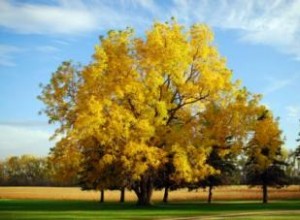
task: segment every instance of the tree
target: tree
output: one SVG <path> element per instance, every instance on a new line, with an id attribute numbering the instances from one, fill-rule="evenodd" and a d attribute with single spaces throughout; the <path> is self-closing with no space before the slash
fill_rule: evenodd
<path id="1" fill-rule="evenodd" d="M 300 145 L 298 145 L 294 150 L 290 150 L 288 154 L 288 162 L 289 166 L 288 166 L 286 171 L 289 176 L 290 176 L 291 180 L 291 184 L 299 184 L 300 182 Z M 298 133 L 298 137 L 295 141 L 300 142 L 300 132 Z"/>
<path id="2" fill-rule="evenodd" d="M 219 173 L 214 175 L 210 175 L 200 182 L 200 186 L 205 187 L 203 188 L 208 187 L 208 197 L 207 202 L 211 204 L 213 193 L 213 188 L 220 185 L 229 184 L 230 182 L 230 175 L 234 172 L 235 168 L 234 163 L 232 156 L 228 154 L 224 157 L 221 157 L 218 152 L 216 148 L 214 149 L 213 149 L 209 156 L 206 162 L 220 172 Z"/>
<path id="3" fill-rule="evenodd" d="M 249 141 L 247 150 L 246 150 L 248 158 L 247 162 L 245 166 L 246 174 L 246 179 L 249 184 L 254 185 L 262 185 L 263 203 L 268 203 L 268 186 L 275 187 L 282 187 L 288 184 L 288 178 L 284 171 L 283 167 L 287 165 L 284 161 L 282 150 L 282 146 L 283 142 L 281 136 L 281 132 L 278 126 L 278 120 L 275 120 L 272 115 L 267 109 L 258 117 L 258 120 L 254 128 L 254 133 L 250 141 Z"/>
<path id="4" fill-rule="evenodd" d="M 295 150 L 290 149 L 289 151 L 285 151 L 284 154 L 285 154 L 284 157 L 286 158 L 285 161 L 287 165 L 284 170 L 286 174 L 289 178 L 289 184 L 294 185 L 296 185 L 300 183 L 299 172 L 297 165 L 297 159 L 295 155 Z"/>
<path id="5" fill-rule="evenodd" d="M 81 70 L 80 65 L 75 65 L 70 61 L 66 61 L 62 63 L 52 75 L 50 83 L 46 85 L 40 84 L 40 86 L 42 89 L 42 93 L 37 98 L 43 102 L 46 106 L 46 108 L 41 110 L 40 113 L 44 113 L 48 116 L 49 120 L 48 121 L 50 124 L 57 123 L 60 125 L 56 130 L 53 136 L 53 138 L 59 134 L 67 135 L 68 133 L 73 127 L 76 116 L 75 117 L 75 112 L 76 98 L 79 86 L 81 85 L 81 79 L 80 72 Z"/>
<path id="6" fill-rule="evenodd" d="M 212 197 L 212 192 L 214 187 L 220 185 L 230 183 L 230 176 L 235 172 L 235 164 L 238 156 L 242 153 L 243 147 L 248 136 L 248 133 L 251 129 L 256 119 L 255 116 L 260 109 L 258 103 L 261 96 L 252 95 L 245 89 L 240 89 L 237 87 L 228 92 L 223 94 L 222 98 L 215 100 L 207 105 L 205 111 L 202 112 L 200 121 L 201 125 L 201 130 L 198 137 L 200 140 L 199 144 L 207 143 L 211 148 L 205 163 L 214 168 L 217 172 L 208 176 L 202 180 L 189 186 L 190 189 L 194 189 L 200 187 L 208 187 L 208 203 L 211 203 Z"/>
<path id="7" fill-rule="evenodd" d="M 0 160 L 0 185 L 5 185 L 6 179 L 6 173 L 4 161 Z"/>
<path id="8" fill-rule="evenodd" d="M 81 84 L 81 69 L 80 65 L 75 65 L 70 61 L 64 61 L 52 75 L 50 83 L 46 85 L 41 84 L 42 92 L 38 97 L 38 99 L 45 103 L 46 108 L 42 109 L 41 113 L 44 113 L 48 116 L 50 124 L 59 124 L 59 125 L 52 137 L 52 139 L 57 138 L 58 140 L 55 146 L 51 149 L 48 161 L 49 171 L 50 169 L 52 180 L 60 185 L 73 185 L 78 183 L 78 176 L 81 158 L 81 150 L 78 142 L 70 136 L 70 131 L 74 128 L 75 114 L 76 98 L 79 87 Z"/>
<path id="9" fill-rule="evenodd" d="M 0 163 L 0 185 L 21 186 L 40 186 L 47 185 L 51 184 L 51 183 L 47 166 L 47 162 L 46 158 L 40 158 L 30 155 L 24 155 L 20 156 L 15 156 L 9 157 Z"/>
<path id="10" fill-rule="evenodd" d="M 296 148 L 294 154 L 294 158 L 295 162 L 297 165 L 297 171 L 299 176 L 300 170 L 300 143 Z M 299 144 L 300 142 L 300 131 L 298 134 L 298 138 L 296 140 Z"/>
<path id="11" fill-rule="evenodd" d="M 213 43 L 213 35 L 207 26 L 197 24 L 187 30 L 173 19 L 170 23 L 154 23 L 153 27 L 147 32 L 145 38 L 135 38 L 132 28 L 121 31 L 109 31 L 106 37 L 100 37 L 100 44 L 95 47 L 95 52 L 91 63 L 78 71 L 69 63 L 64 63 L 53 76 L 49 84 L 44 86 L 40 99 L 47 105 L 44 111 L 48 116 L 51 122 L 59 122 L 60 126 L 56 133 L 64 135 L 66 141 L 70 143 L 64 146 L 75 146 L 82 157 L 80 169 L 85 182 L 99 189 L 107 189 L 113 187 L 126 187 L 133 190 L 136 194 L 140 205 L 150 205 L 154 181 L 159 171 L 167 164 L 171 164 L 174 169 L 168 178 L 178 183 L 183 182 L 197 182 L 217 172 L 212 166 L 206 163 L 208 155 L 211 151 L 213 138 L 202 133 L 203 119 L 202 113 L 210 103 L 222 103 L 224 96 L 229 93 L 235 94 L 233 99 L 240 100 L 240 108 L 248 107 L 249 95 L 245 89 L 239 89 L 239 84 L 231 81 L 232 73 L 226 66 L 225 59 L 221 57 Z M 227 149 L 227 153 L 232 149 L 238 151 L 238 144 L 243 139 L 246 129 L 237 129 L 234 125 L 235 130 L 228 127 L 229 133 L 233 132 L 238 135 L 232 139 L 232 148 Z M 224 141 L 225 136 L 218 136 L 223 138 L 214 141 Z M 117 184 L 119 180 L 125 180 L 121 185 Z"/>
<path id="12" fill-rule="evenodd" d="M 89 190 L 91 189 L 96 190 L 100 190 L 101 193 L 100 198 L 100 202 L 104 202 L 104 189 L 115 190 L 120 190 L 120 202 L 124 202 L 125 198 L 125 188 L 130 185 L 126 176 L 121 168 L 123 165 L 121 162 L 116 160 L 112 161 L 113 157 L 105 157 L 104 150 L 104 146 L 99 145 L 98 141 L 96 139 L 92 139 L 88 141 L 90 142 L 85 142 L 86 146 L 82 153 L 83 157 L 81 162 L 80 180 L 80 184 L 83 190 Z M 117 157 L 122 155 L 114 155 Z"/>
<path id="13" fill-rule="evenodd" d="M 64 137 L 56 143 L 55 147 L 51 148 L 50 153 L 47 159 L 48 165 L 48 170 L 49 170 L 52 182 L 53 182 L 59 185 L 66 186 L 73 186 L 79 184 L 79 173 L 82 159 L 82 155 L 77 144 L 71 140 L 67 137 Z"/>
<path id="14" fill-rule="evenodd" d="M 162 164 L 160 169 L 158 170 L 157 174 L 154 179 L 154 187 L 159 190 L 164 189 L 164 193 L 162 201 L 165 203 L 169 202 L 168 201 L 169 195 L 169 190 L 174 190 L 185 186 L 183 182 L 179 183 L 175 181 L 172 179 L 172 175 L 174 175 L 175 169 L 173 162 L 174 155 L 173 154 L 169 154 L 171 155 L 168 155 L 168 160 L 164 163 Z"/>

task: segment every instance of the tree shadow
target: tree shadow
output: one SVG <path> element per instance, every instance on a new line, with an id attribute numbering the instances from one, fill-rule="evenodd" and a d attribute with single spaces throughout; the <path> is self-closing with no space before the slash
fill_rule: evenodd
<path id="1" fill-rule="evenodd" d="M 300 210 L 300 200 L 290 200 L 270 202 L 269 204 L 261 204 L 260 201 L 238 201 L 230 202 L 226 201 L 209 204 L 202 202 L 175 202 L 167 204 L 161 203 L 154 203 L 153 205 L 145 207 L 137 206 L 134 202 L 129 202 L 122 204 L 114 202 L 98 203 L 94 201 L 84 201 L 50 200 L 8 200 L 4 199 L 0 201 L 0 211 L 45 211 L 49 212 L 66 211 L 124 211 L 149 211 L 170 212 L 176 211 L 177 212 L 196 212 L 235 211 L 270 210 Z"/>

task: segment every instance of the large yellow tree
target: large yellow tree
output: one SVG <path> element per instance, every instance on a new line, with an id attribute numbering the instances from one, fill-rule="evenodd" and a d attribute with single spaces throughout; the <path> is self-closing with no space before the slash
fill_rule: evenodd
<path id="1" fill-rule="evenodd" d="M 227 151 L 234 149 L 237 153 L 247 134 L 248 124 L 241 128 L 242 120 L 252 120 L 243 116 L 251 115 L 258 98 L 254 97 L 244 89 L 240 89 L 238 83 L 232 81 L 232 72 L 227 68 L 225 59 L 221 57 L 217 49 L 213 44 L 213 34 L 207 26 L 198 24 L 186 29 L 174 20 L 169 23 L 155 22 L 144 38 L 136 38 L 132 29 L 108 32 L 107 36 L 101 37 L 99 45 L 96 45 L 92 62 L 77 72 L 70 63 L 65 63 L 52 78 L 50 83 L 44 87 L 40 98 L 46 105 L 45 111 L 51 122 L 60 122 L 61 126 L 56 132 L 63 134 L 66 148 L 78 150 L 83 164 L 80 171 L 85 174 L 85 181 L 90 182 L 95 188 L 102 189 L 112 186 L 127 187 L 135 191 L 140 205 L 150 204 L 153 188 L 153 180 L 159 169 L 170 161 L 176 170 L 169 177 L 178 182 L 196 182 L 217 171 L 205 162 L 213 146 L 223 146 L 229 137 L 234 143 Z M 213 107 L 217 105 L 227 110 L 218 115 L 220 121 L 215 121 Z M 206 118 L 214 123 L 209 126 Z"/>

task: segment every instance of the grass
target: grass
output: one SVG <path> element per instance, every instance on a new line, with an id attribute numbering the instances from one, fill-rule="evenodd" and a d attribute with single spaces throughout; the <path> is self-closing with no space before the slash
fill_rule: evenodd
<path id="1" fill-rule="evenodd" d="M 207 192 L 200 190 L 197 192 L 189 192 L 186 190 L 181 190 L 170 192 L 170 203 L 166 204 L 160 203 L 163 191 L 155 191 L 153 197 L 154 201 L 154 205 L 150 207 L 136 207 L 136 196 L 131 192 L 126 192 L 126 203 L 122 204 L 118 203 L 119 195 L 119 191 L 107 191 L 105 195 L 106 202 L 103 204 L 98 204 L 99 193 L 91 191 L 87 192 L 83 192 L 78 188 L 46 187 L 0 187 L 0 219 L 109 219 L 175 219 L 181 217 L 181 220 L 212 219 L 261 219 L 300 219 L 300 191 L 299 186 L 293 186 L 282 189 L 270 189 L 270 197 L 271 199 L 269 204 L 261 204 L 261 190 L 258 188 L 249 188 L 245 186 L 231 186 L 227 187 L 219 187 L 214 193 L 214 202 L 210 205 L 205 203 Z"/>
<path id="2" fill-rule="evenodd" d="M 122 204 L 111 202 L 100 204 L 92 201 L 42 200 L 12 200 L 2 199 L 0 202 L 0 219 L 172 219 L 175 217 L 198 217 L 192 219 L 209 219 L 208 216 L 220 219 L 224 218 L 247 219 L 300 219 L 300 200 L 292 200 L 278 201 L 263 205 L 257 201 L 227 201 L 210 204 L 192 201 L 188 202 L 175 202 L 168 204 L 156 203 L 152 206 L 148 207 L 137 207 L 135 203 L 129 202 Z"/>

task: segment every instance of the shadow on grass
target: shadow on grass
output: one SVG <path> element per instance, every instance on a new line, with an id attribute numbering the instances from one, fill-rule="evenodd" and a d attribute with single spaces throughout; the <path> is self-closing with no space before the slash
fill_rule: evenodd
<path id="1" fill-rule="evenodd" d="M 235 201 L 227 202 L 227 201 L 208 204 L 201 202 L 175 202 L 167 204 L 159 203 L 155 203 L 154 205 L 147 207 L 142 207 L 138 206 L 134 203 L 126 203 L 122 204 L 114 202 L 100 203 L 89 201 L 78 201 L 34 200 L 8 200 L 4 199 L 0 201 L 0 211 L 45 211 L 49 212 L 64 211 L 124 211 L 133 211 L 138 210 L 142 211 L 155 210 L 161 212 L 170 212 L 174 211 L 178 212 L 182 211 L 197 212 L 236 211 L 282 210 L 300 210 L 300 200 L 273 201 L 268 204 L 262 204 L 258 201 Z"/>

